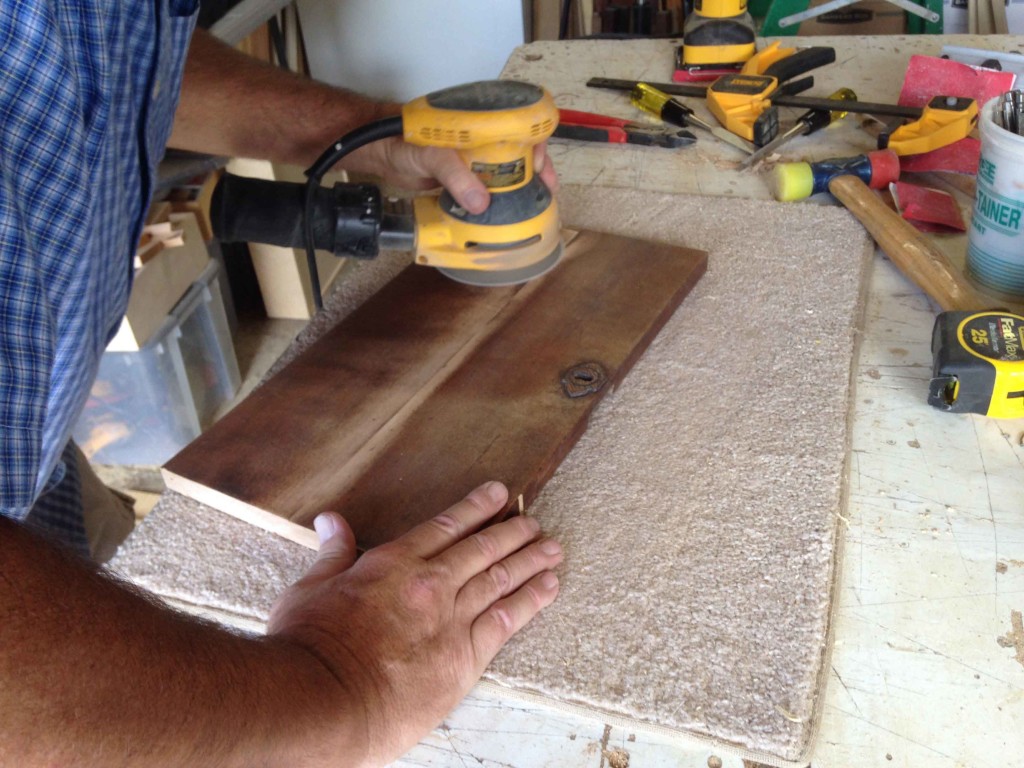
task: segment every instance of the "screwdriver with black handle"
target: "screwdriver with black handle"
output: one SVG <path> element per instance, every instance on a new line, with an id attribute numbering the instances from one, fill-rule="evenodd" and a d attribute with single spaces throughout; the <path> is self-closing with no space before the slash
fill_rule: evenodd
<path id="1" fill-rule="evenodd" d="M 638 108 L 659 117 L 664 122 L 681 127 L 695 127 L 709 132 L 724 141 L 738 148 L 746 154 L 752 153 L 755 148 L 750 142 L 720 127 L 703 120 L 695 115 L 694 110 L 677 99 L 646 83 L 638 82 L 631 89 L 631 102 Z"/>
<path id="2" fill-rule="evenodd" d="M 797 136 L 812 134 L 836 121 L 843 119 L 849 113 L 845 111 L 830 111 L 826 109 L 811 109 L 796 119 L 794 125 L 788 130 L 775 138 L 744 159 L 739 165 L 740 169 L 752 167 L 761 160 L 768 156 L 784 144 Z M 830 95 L 829 100 L 857 101 L 857 97 L 855 92 L 851 89 L 843 87 Z"/>

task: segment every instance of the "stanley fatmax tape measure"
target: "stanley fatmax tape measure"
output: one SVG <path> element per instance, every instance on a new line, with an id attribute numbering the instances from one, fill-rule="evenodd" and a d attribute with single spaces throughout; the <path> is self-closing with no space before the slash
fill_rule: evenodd
<path id="1" fill-rule="evenodd" d="M 928 403 L 938 408 L 955 413 L 976 413 L 998 418 L 1024 417 L 1024 317 L 1006 312 L 942 312 L 937 317 L 932 336 L 933 374 L 929 387 Z"/>

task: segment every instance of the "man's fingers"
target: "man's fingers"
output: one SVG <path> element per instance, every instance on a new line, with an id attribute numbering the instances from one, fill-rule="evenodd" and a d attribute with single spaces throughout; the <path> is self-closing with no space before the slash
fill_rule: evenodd
<path id="1" fill-rule="evenodd" d="M 531 579 L 519 589 L 507 597 L 497 602 L 478 617 L 471 627 L 472 639 L 478 663 L 482 668 L 488 664 L 510 637 L 522 628 L 543 609 L 554 601 L 558 593 L 559 586 L 557 576 L 552 571 L 544 571 Z"/>
<path id="2" fill-rule="evenodd" d="M 534 152 L 534 168 L 535 172 L 541 179 L 552 193 L 558 192 L 559 182 L 554 166 L 547 153 L 547 143 L 543 142 L 540 144 L 536 145 Z"/>
<path id="3" fill-rule="evenodd" d="M 355 538 L 350 526 L 341 516 L 333 512 L 323 512 L 313 522 L 321 543 L 316 561 L 301 578 L 301 583 L 308 584 L 328 579 L 348 569 L 354 564 L 357 554 Z"/>
<path id="4" fill-rule="evenodd" d="M 529 542 L 537 538 L 540 528 L 539 524 L 533 517 L 517 516 L 508 520 L 485 528 L 459 542 L 441 554 L 436 559 L 437 564 L 444 566 L 460 586 L 482 572 L 516 552 Z"/>
<path id="5" fill-rule="evenodd" d="M 560 544 L 551 538 L 532 543 L 502 560 L 495 563 L 469 580 L 459 593 L 458 600 L 458 609 L 471 617 L 476 617 L 495 602 L 513 592 L 539 573 L 555 568 L 563 560 L 563 553 Z"/>
<path id="6" fill-rule="evenodd" d="M 455 150 L 437 147 L 417 147 L 404 142 L 384 146 L 388 151 L 389 163 L 393 171 L 389 176 L 390 180 L 402 186 L 421 188 L 424 180 L 432 180 L 447 189 L 457 203 L 473 214 L 483 213 L 490 201 L 489 192 L 483 182 L 473 173 Z"/>
<path id="7" fill-rule="evenodd" d="M 439 515 L 417 526 L 396 541 L 420 558 L 429 559 L 434 557 L 463 539 L 499 513 L 508 501 L 508 491 L 501 482 L 491 481 L 476 488 L 463 499 Z"/>
<path id="8" fill-rule="evenodd" d="M 448 190 L 456 201 L 470 213 L 475 214 L 483 213 L 490 201 L 489 193 L 485 185 L 475 174 L 470 171 L 466 164 L 454 150 L 436 149 L 436 151 L 426 151 L 424 155 L 428 171 L 444 188 Z"/>
<path id="9" fill-rule="evenodd" d="M 268 633 L 275 634 L 292 621 L 297 606 L 301 606 L 308 595 L 315 591 L 316 586 L 348 570 L 354 564 L 357 554 L 355 537 L 348 523 L 338 513 L 326 512 L 319 514 L 313 523 L 321 543 L 317 558 L 301 578 L 293 584 L 277 599 L 272 607 L 268 623 Z"/>

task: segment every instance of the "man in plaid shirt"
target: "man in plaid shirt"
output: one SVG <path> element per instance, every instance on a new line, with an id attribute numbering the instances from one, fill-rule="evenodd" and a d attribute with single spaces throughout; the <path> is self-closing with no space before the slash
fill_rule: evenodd
<path id="1" fill-rule="evenodd" d="M 1 0 L 0 5 L 0 736 L 0 763 L 24 765 L 380 765 L 402 753 L 455 706 L 507 639 L 556 597 L 560 548 L 525 517 L 479 530 L 505 503 L 507 492 L 499 483 L 486 484 L 423 527 L 356 560 L 352 533 L 340 515 L 325 512 L 316 521 L 322 552 L 309 573 L 279 598 L 266 638 L 242 637 L 169 611 L 104 574 L 88 557 L 111 552 L 82 513 L 83 487 L 98 484 L 69 437 L 96 373 L 101 354 L 123 316 L 130 288 L 132 256 L 165 145 L 222 155 L 257 157 L 307 166 L 335 137 L 397 109 L 252 61 L 193 28 L 198 0 Z M 452 151 L 413 148 L 394 138 L 366 147 L 345 160 L 345 167 L 417 189 L 442 184 L 471 212 L 487 208 L 487 191 Z M 124 509 L 119 535 L 130 529 L 130 510 Z M 555 185 L 549 165 L 541 177 Z"/>

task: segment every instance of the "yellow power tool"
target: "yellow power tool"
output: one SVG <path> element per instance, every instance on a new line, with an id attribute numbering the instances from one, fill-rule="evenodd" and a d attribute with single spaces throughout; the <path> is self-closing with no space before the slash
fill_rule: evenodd
<path id="1" fill-rule="evenodd" d="M 418 264 L 437 267 L 454 279 L 476 285 L 504 285 L 520 283 L 546 272 L 559 260 L 562 252 L 557 206 L 546 186 L 534 175 L 533 147 L 551 136 L 558 124 L 558 110 L 549 93 L 531 84 L 512 81 L 485 81 L 447 89 L 413 100 L 402 109 L 403 135 L 407 142 L 422 146 L 438 146 L 457 150 L 465 162 L 490 190 L 491 202 L 485 213 L 473 216 L 460 208 L 446 191 L 440 198 L 422 196 L 414 201 L 416 229 L 415 257 Z"/>
<path id="2" fill-rule="evenodd" d="M 437 91 L 405 104 L 401 116 L 380 120 L 346 134 L 328 148 L 308 171 L 306 184 L 260 180 L 224 174 L 211 200 L 211 217 L 215 234 L 224 242 L 258 242 L 306 249 L 316 306 L 321 306 L 321 295 L 316 275 L 315 250 L 324 250 L 341 257 L 374 258 L 381 249 L 413 250 L 417 264 L 435 267 L 453 279 L 475 285 L 492 286 L 518 284 L 543 274 L 558 262 L 563 252 L 557 204 L 550 191 L 534 172 L 534 147 L 548 138 L 558 125 L 558 110 L 549 93 L 534 84 L 512 81 L 480 81 Z M 349 153 L 372 142 L 401 135 L 409 144 L 454 148 L 488 188 L 492 199 L 483 214 L 471 214 L 457 204 L 448 192 L 414 199 L 412 215 L 385 213 L 380 188 L 373 184 L 338 183 L 331 188 L 321 186 L 322 177 Z"/>
<path id="3" fill-rule="evenodd" d="M 679 70 L 691 76 L 684 80 L 696 80 L 699 72 L 705 69 L 722 75 L 721 68 L 738 67 L 755 54 L 755 33 L 753 20 L 747 9 L 747 0 L 695 0 L 693 11 L 686 20 L 683 31 L 683 44 L 680 50 Z"/>

